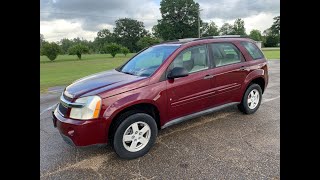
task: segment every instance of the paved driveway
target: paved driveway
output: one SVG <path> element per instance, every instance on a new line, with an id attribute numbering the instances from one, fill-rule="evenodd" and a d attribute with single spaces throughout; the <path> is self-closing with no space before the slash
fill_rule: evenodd
<path id="1" fill-rule="evenodd" d="M 132 160 L 123 160 L 118 157 L 109 146 L 102 146 L 79 148 L 72 147 L 66 144 L 59 135 L 58 130 L 53 127 L 50 114 L 52 105 L 56 103 L 61 92 L 61 88 L 52 89 L 50 94 L 40 94 L 40 179 L 172 179 L 176 178 L 185 179 L 280 179 L 280 60 L 271 60 L 269 64 L 270 83 L 263 96 L 263 101 L 258 111 L 252 115 L 243 115 L 234 107 L 172 126 L 159 132 L 158 138 L 155 145 L 148 154 L 143 157 Z"/>

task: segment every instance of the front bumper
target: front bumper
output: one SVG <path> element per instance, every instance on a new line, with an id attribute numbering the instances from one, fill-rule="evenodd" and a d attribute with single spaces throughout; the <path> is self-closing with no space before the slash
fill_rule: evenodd
<path id="1" fill-rule="evenodd" d="M 54 110 L 52 114 L 53 116 L 53 121 L 54 127 L 56 127 L 59 131 L 63 139 L 69 144 L 75 146 L 87 146 L 97 144 L 106 144 L 107 142 L 108 131 L 107 130 L 107 120 L 102 118 L 100 118 L 92 120 L 75 120 L 63 117 L 58 111 L 59 110 Z"/>

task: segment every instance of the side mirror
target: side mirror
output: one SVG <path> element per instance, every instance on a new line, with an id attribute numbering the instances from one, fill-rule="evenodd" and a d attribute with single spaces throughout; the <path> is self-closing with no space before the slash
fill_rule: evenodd
<path id="1" fill-rule="evenodd" d="M 188 70 L 182 67 L 174 67 L 169 73 L 167 76 L 168 79 L 172 79 L 181 77 L 185 77 L 189 75 Z"/>

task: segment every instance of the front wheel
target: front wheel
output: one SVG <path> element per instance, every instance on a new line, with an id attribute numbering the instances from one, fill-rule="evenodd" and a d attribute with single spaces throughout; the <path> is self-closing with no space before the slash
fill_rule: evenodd
<path id="1" fill-rule="evenodd" d="M 145 155 L 151 148 L 156 140 L 157 134 L 158 128 L 157 130 L 157 125 L 154 119 L 150 115 L 143 113 L 138 113 L 131 115 L 124 119 L 117 119 L 122 121 L 116 130 L 114 135 L 113 146 L 115 151 L 121 158 L 128 159 L 133 159 Z"/>
<path id="2" fill-rule="evenodd" d="M 246 114 L 251 114 L 257 111 L 261 103 L 262 97 L 262 92 L 261 87 L 257 84 L 251 84 L 247 89 L 243 97 L 241 102 L 238 106 L 238 109 L 242 112 Z"/>

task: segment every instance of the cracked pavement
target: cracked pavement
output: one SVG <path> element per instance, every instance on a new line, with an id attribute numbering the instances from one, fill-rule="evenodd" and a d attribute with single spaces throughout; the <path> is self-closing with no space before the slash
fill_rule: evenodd
<path id="1" fill-rule="evenodd" d="M 236 106 L 225 109 L 221 111 L 197 118 L 160 130 L 156 143 L 147 155 L 133 160 L 123 160 L 117 156 L 109 145 L 104 145 L 76 148 L 70 146 L 63 141 L 57 129 L 53 127 L 51 116 L 52 106 L 57 103 L 63 87 L 50 88 L 47 94 L 40 94 L 40 179 L 171 179 L 175 178 L 186 179 L 280 179 L 280 60 L 270 60 L 269 65 L 269 84 L 264 94 L 262 103 L 258 111 L 251 115 L 244 115 L 238 111 Z"/>

